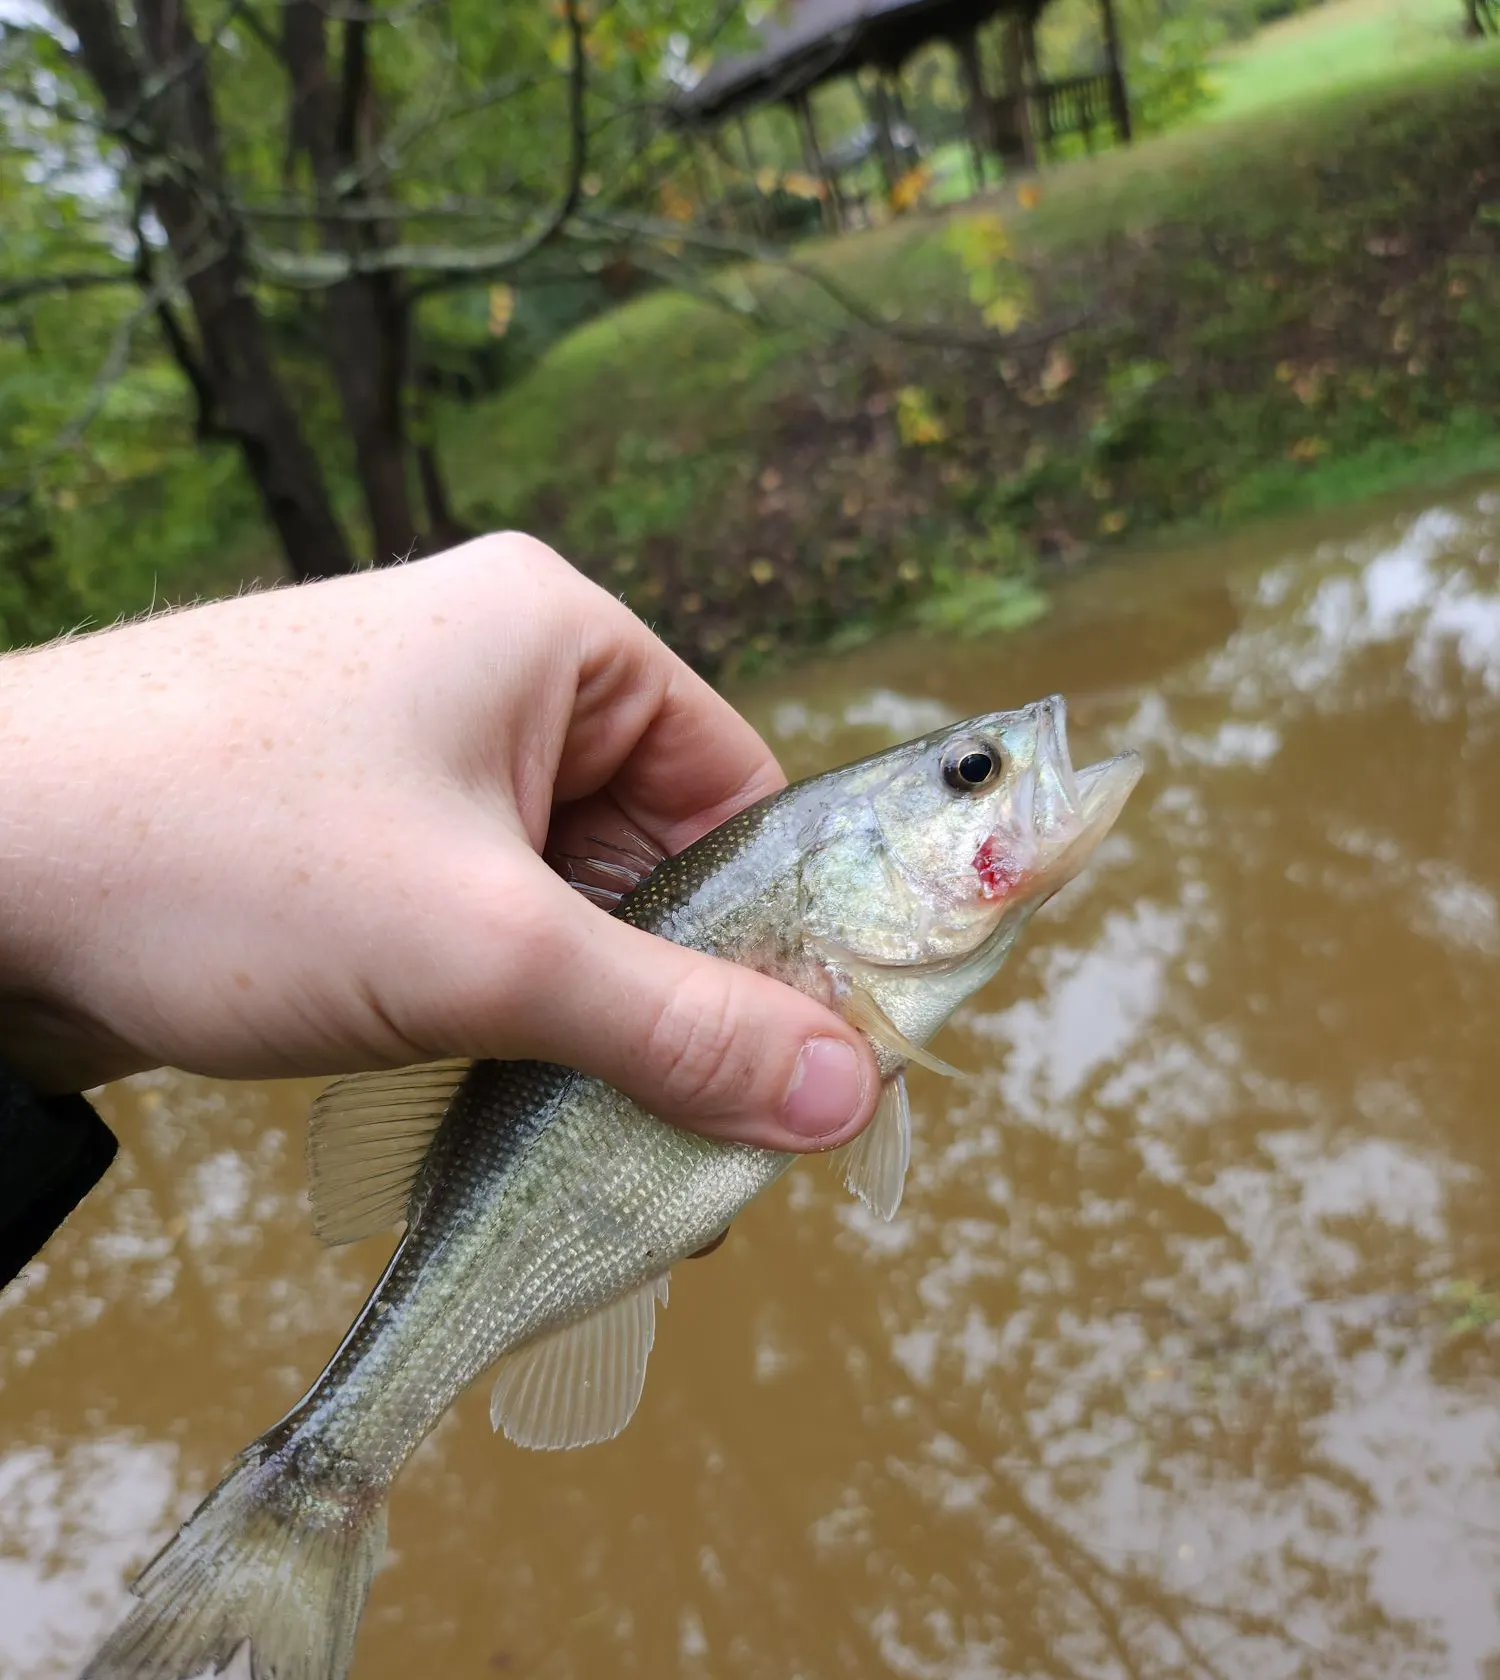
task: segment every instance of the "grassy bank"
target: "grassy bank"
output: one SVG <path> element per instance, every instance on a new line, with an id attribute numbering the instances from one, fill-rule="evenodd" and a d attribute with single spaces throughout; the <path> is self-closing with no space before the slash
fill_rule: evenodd
<path id="1" fill-rule="evenodd" d="M 1217 98 L 1205 114 L 1210 120 L 1241 117 L 1289 101 L 1318 96 L 1329 89 L 1387 77 L 1396 65 L 1406 74 L 1422 63 L 1468 52 L 1469 44 L 1461 37 L 1462 12 L 1457 0 L 1326 0 L 1323 4 L 1276 22 L 1219 56 L 1212 69 Z"/>
<path id="2" fill-rule="evenodd" d="M 724 282 L 726 299 L 757 314 L 674 294 L 658 294 L 575 333 L 500 400 L 450 417 L 446 444 L 467 511 L 480 522 L 536 529 L 621 593 L 706 670 L 749 670 L 801 644 L 855 639 L 916 613 L 933 623 L 1007 624 L 1034 612 L 1045 571 L 1167 525 L 1211 525 L 1500 461 L 1500 52 L 1454 55 L 1395 81 L 1195 129 L 1046 175 L 1030 209 L 1010 197 L 810 249 L 805 258 L 891 329 L 859 324 L 815 283 L 784 271 L 749 271 Z M 997 216 L 1012 249 L 995 267 L 1026 289 L 1028 317 L 1008 344 L 987 330 L 970 298 L 976 257 Z M 948 333 L 948 346 L 912 340 Z"/>

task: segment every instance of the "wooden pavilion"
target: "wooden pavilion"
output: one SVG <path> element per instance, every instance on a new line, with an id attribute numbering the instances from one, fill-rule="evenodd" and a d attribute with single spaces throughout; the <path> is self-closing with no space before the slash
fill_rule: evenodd
<path id="1" fill-rule="evenodd" d="M 1095 135 L 1110 127 L 1121 142 L 1129 141 L 1132 129 L 1113 0 L 1098 0 L 1104 69 L 1093 74 L 1047 82 L 1037 66 L 1036 23 L 1048 0 L 789 0 L 756 30 L 760 45 L 753 51 L 715 63 L 673 102 L 674 122 L 687 133 L 707 133 L 737 119 L 749 152 L 748 113 L 780 104 L 790 109 L 801 128 L 805 166 L 823 185 L 826 212 L 835 227 L 844 222 L 838 147 L 830 148 L 818 134 L 811 97 L 815 89 L 838 78 L 862 76 L 870 133 L 889 189 L 894 186 L 910 131 L 901 89 L 902 67 L 918 50 L 937 40 L 949 43 L 957 57 L 966 93 L 965 123 L 977 181 L 985 180 L 987 159 L 996 158 L 1009 168 L 1033 169 L 1063 135 L 1080 134 L 1091 148 Z M 999 22 L 1001 76 L 987 76 L 981 35 Z"/>

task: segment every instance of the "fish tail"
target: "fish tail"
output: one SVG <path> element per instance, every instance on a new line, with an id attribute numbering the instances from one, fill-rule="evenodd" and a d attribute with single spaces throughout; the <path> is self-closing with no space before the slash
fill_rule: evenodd
<path id="1" fill-rule="evenodd" d="M 190 1680 L 205 1673 L 220 1675 L 240 1646 L 249 1642 L 253 1680 L 343 1680 L 349 1669 L 358 1625 L 373 1574 L 385 1547 L 386 1515 L 383 1490 L 330 1491 L 328 1475 L 306 1482 L 285 1454 L 257 1444 L 242 1454 L 225 1478 L 143 1572 L 132 1589 L 138 1601 L 88 1665 L 80 1680 Z"/>

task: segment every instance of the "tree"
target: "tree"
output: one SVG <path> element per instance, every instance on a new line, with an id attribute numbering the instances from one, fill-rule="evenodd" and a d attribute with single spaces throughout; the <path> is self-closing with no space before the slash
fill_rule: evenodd
<path id="1" fill-rule="evenodd" d="M 405 0 L 388 10 L 355 0 L 213 0 L 214 9 L 179 0 L 54 0 L 54 24 L 5 23 L 0 97 L 33 160 L 67 153 L 86 165 L 73 185 L 74 238 L 51 240 L 0 278 L 0 304 L 16 311 L 98 289 L 132 287 L 137 298 L 120 331 L 152 330 L 192 394 L 199 441 L 235 445 L 297 578 L 328 575 L 357 563 L 303 415 L 331 392 L 362 498 L 372 558 L 381 563 L 456 534 L 424 404 L 420 317 L 443 293 L 512 275 L 546 246 L 564 246 L 581 258 L 632 235 L 629 221 L 598 214 L 647 203 L 665 146 L 648 91 L 669 38 L 723 30 L 690 0 L 621 0 L 590 17 L 575 0 L 551 8 L 496 8 L 485 0 Z M 316 388 L 288 364 L 287 339 L 299 339 Z"/>

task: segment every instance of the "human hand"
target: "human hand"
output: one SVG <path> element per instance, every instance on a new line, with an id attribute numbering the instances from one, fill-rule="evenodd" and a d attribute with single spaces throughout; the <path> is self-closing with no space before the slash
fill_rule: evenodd
<path id="1" fill-rule="evenodd" d="M 776 980 L 678 947 L 612 919 L 563 882 L 538 854 L 633 829 L 673 853 L 784 780 L 758 736 L 617 601 L 534 540 L 491 536 L 415 564 L 196 608 L 0 659 L 0 758 L 6 766 L 0 901 L 0 1056 L 47 1089 L 75 1089 L 163 1062 L 226 1078 L 334 1073 L 462 1055 L 558 1061 L 610 1081 L 660 1117 L 704 1132 L 786 1150 L 842 1143 L 870 1117 L 879 1087 L 869 1048 L 843 1020 Z"/>

